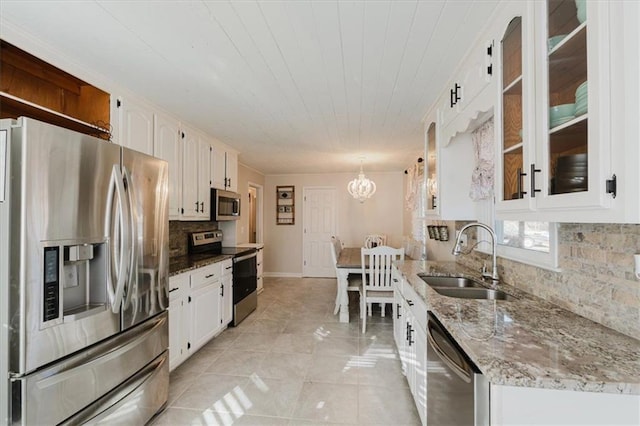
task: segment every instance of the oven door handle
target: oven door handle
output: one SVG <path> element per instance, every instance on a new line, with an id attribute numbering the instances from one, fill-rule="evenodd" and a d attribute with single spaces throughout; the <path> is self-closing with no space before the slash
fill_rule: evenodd
<path id="1" fill-rule="evenodd" d="M 237 263 L 241 261 L 256 257 L 258 255 L 255 252 L 253 253 L 239 257 L 237 257 L 233 258 L 233 263 Z"/>

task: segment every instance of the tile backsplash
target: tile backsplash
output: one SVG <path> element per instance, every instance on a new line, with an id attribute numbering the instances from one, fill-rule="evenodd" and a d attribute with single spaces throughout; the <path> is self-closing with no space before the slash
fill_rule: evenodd
<path id="1" fill-rule="evenodd" d="M 544 299 L 582 316 L 640 340 L 640 281 L 635 278 L 633 255 L 640 252 L 640 225 L 632 224 L 569 224 L 561 223 L 558 230 L 558 259 L 561 272 L 555 272 L 498 257 L 498 264 L 501 281 Z M 457 261 L 478 270 L 485 262 L 490 266 L 491 261 L 490 256 L 475 251 L 471 254 L 458 256 Z M 456 222 L 456 229 L 460 229 L 468 222 Z M 475 240 L 475 231 L 470 230 L 469 235 L 471 240 Z"/>
<path id="2" fill-rule="evenodd" d="M 169 221 L 169 256 L 174 257 L 186 255 L 188 251 L 188 233 L 195 232 L 213 230 L 218 229 L 218 223 L 214 221 Z"/>

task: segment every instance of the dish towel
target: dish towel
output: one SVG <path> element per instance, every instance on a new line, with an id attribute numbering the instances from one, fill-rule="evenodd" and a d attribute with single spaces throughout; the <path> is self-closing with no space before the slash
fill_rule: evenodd
<path id="1" fill-rule="evenodd" d="M 494 189 L 494 127 L 493 118 L 490 118 L 476 129 L 472 134 L 472 140 L 475 157 L 475 166 L 472 175 L 469 196 L 472 200 L 476 201 L 489 199 L 493 197 Z"/>

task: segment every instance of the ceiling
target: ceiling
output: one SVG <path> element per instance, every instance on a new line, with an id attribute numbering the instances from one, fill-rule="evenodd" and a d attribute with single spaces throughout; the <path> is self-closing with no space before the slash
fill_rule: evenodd
<path id="1" fill-rule="evenodd" d="M 401 171 L 414 161 L 423 150 L 422 119 L 494 10 L 498 1 L 481 0 L 381 1 L 31 1 L 0 0 L 0 37 L 9 29 L 29 35 L 60 54 L 135 93 L 240 151 L 240 162 L 266 174 L 356 172 L 362 156 L 366 171 Z"/>

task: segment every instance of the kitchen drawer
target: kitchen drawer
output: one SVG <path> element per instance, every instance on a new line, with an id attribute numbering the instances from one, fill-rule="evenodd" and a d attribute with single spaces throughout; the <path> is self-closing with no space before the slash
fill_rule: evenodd
<path id="1" fill-rule="evenodd" d="M 189 288 L 189 284 L 190 274 L 188 272 L 173 276 L 169 278 L 169 290 L 170 296 L 177 294 L 182 295 Z"/>
<path id="2" fill-rule="evenodd" d="M 422 298 L 418 295 L 410 284 L 406 283 L 405 284 L 402 289 L 402 293 L 407 302 L 409 309 L 415 318 L 422 329 L 426 331 L 427 323 L 427 308 Z"/>
<path id="3" fill-rule="evenodd" d="M 396 290 L 402 293 L 404 284 L 404 279 L 402 275 L 395 266 L 392 269 L 392 280 Z"/>
<path id="4" fill-rule="evenodd" d="M 198 269 L 191 273 L 191 288 L 194 289 L 199 288 L 217 281 L 221 278 L 222 272 L 222 262 L 218 262 Z"/>
<path id="5" fill-rule="evenodd" d="M 223 276 L 232 275 L 233 269 L 233 264 L 232 259 L 228 259 L 228 260 L 223 261 L 219 264 L 221 264 L 221 272 Z"/>

